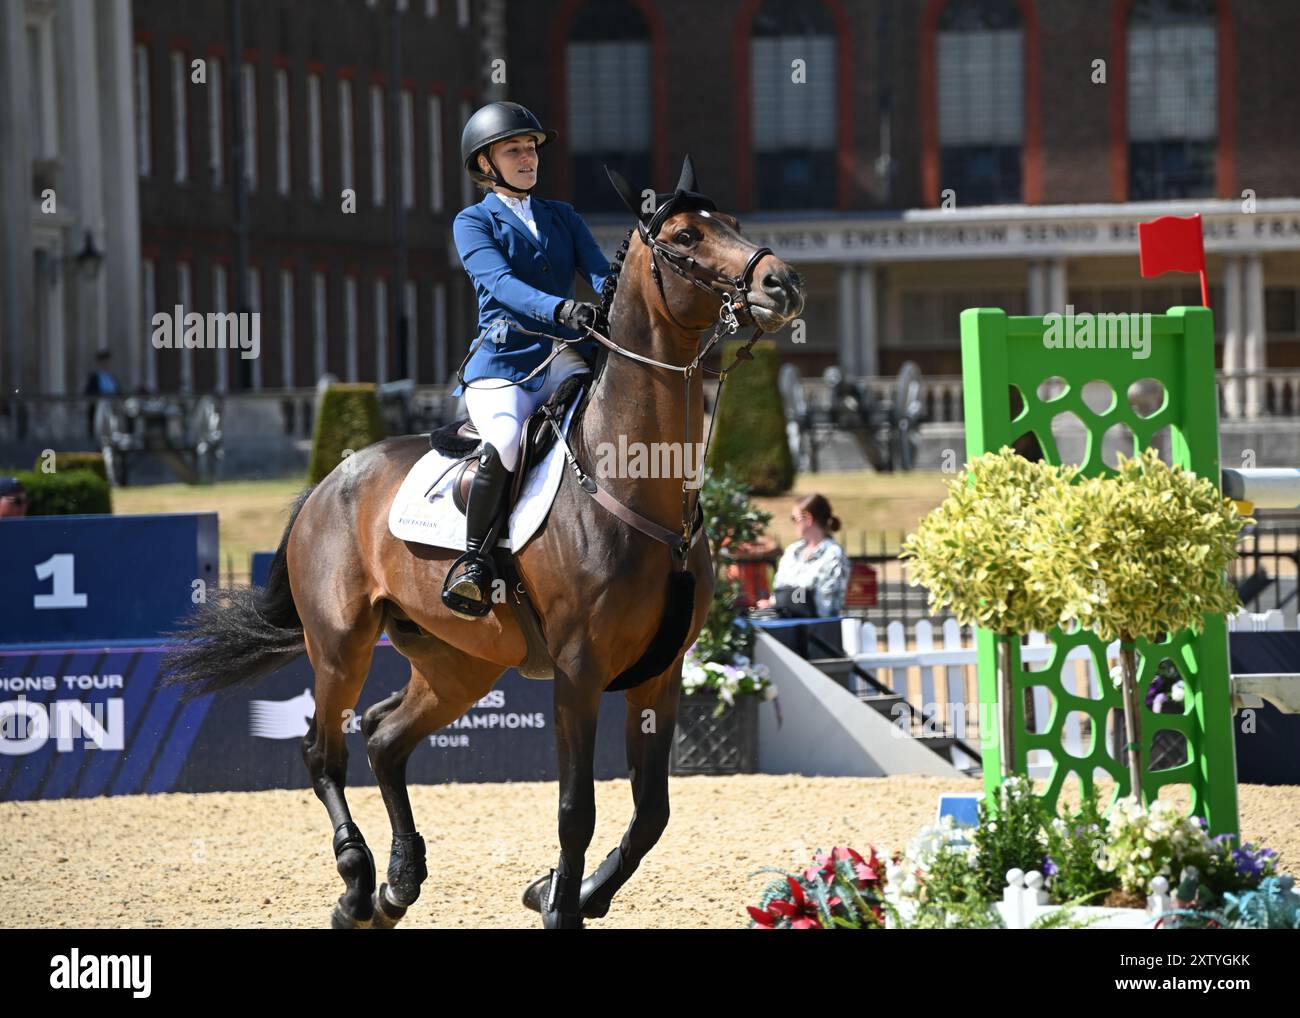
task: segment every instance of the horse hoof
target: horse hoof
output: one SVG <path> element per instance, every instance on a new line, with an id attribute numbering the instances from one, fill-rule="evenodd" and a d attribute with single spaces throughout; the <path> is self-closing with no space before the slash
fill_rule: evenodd
<path id="1" fill-rule="evenodd" d="M 523 894 L 522 901 L 525 907 L 540 914 L 542 910 L 542 903 L 549 883 L 550 877 L 549 873 L 538 878 L 526 888 Z"/>
<path id="2" fill-rule="evenodd" d="M 338 902 L 332 911 L 330 925 L 331 929 L 368 929 L 372 928 L 373 917 L 363 920 L 359 920 L 351 916 L 343 909 L 342 904 Z"/>
<path id="3" fill-rule="evenodd" d="M 588 881 L 584 881 L 583 888 L 586 893 L 580 897 L 580 914 L 583 919 L 600 919 L 608 915 L 610 903 L 590 897 L 593 888 L 588 885 Z M 540 914 L 550 878 L 549 874 L 538 878 L 523 891 L 522 902 L 526 908 Z"/>
<path id="4" fill-rule="evenodd" d="M 407 911 L 406 907 L 394 904 L 389 901 L 386 893 L 388 886 L 385 882 L 376 890 L 372 900 L 373 908 L 373 917 L 371 921 L 371 929 L 393 929 L 396 925 L 405 915 Z"/>
<path id="5" fill-rule="evenodd" d="M 565 913 L 557 911 L 543 913 L 543 928 L 548 929 L 584 929 L 583 916 L 579 913 Z"/>

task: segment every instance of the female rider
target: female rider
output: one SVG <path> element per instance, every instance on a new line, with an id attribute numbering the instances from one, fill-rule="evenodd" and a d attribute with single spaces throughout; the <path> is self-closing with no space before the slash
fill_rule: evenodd
<path id="1" fill-rule="evenodd" d="M 538 370 L 556 345 L 552 339 L 531 333 L 577 339 L 598 322 L 598 307 L 574 300 L 574 273 L 580 270 L 599 294 L 610 263 L 571 204 L 531 196 L 537 180 L 540 148 L 555 138 L 528 109 L 514 102 L 492 102 L 477 110 L 464 127 L 461 145 L 462 165 L 485 194 L 480 202 L 459 212 L 452 228 L 458 254 L 476 289 L 479 333 L 453 396 L 464 392 L 468 412 L 482 440 L 478 467 L 468 498 L 466 550 L 449 571 L 441 596 L 445 605 L 462 618 L 482 618 L 490 612 L 493 569 L 485 539 L 500 511 L 518 461 L 520 433 L 531 412 L 553 394 L 564 379 L 589 372 L 598 345 L 591 339 L 562 348 L 544 369 Z"/>

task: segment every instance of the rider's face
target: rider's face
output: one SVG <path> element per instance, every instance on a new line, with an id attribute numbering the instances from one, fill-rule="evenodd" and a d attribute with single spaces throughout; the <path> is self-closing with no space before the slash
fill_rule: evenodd
<path id="1" fill-rule="evenodd" d="M 534 136 L 525 135 L 505 139 L 493 145 L 491 149 L 492 158 L 499 169 L 502 177 L 510 184 L 522 189 L 528 189 L 536 183 L 539 158 Z"/>

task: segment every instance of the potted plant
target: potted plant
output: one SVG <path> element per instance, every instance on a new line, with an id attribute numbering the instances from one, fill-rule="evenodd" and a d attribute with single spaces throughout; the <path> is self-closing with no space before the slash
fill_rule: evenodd
<path id="1" fill-rule="evenodd" d="M 682 689 L 671 760 L 674 773 L 753 773 L 757 768 L 758 703 L 777 695 L 765 667 L 752 661 L 753 629 L 735 614 L 741 585 L 729 575 L 729 549 L 758 539 L 772 516 L 751 503 L 748 489 L 727 469 L 719 473 L 707 473 L 700 494 L 706 529 L 715 552 L 713 559 L 715 594 L 706 621 L 684 661 Z"/>
<path id="2" fill-rule="evenodd" d="M 1039 594 L 1063 592 L 1067 600 L 1060 613 L 1062 623 L 1074 619 L 1105 643 L 1120 640 L 1123 710 L 1130 795 L 1141 799 L 1143 769 L 1136 644 L 1139 638 L 1154 642 L 1185 629 L 1200 633 L 1207 614 L 1235 612 L 1240 600 L 1227 575 L 1241 527 L 1251 519 L 1241 516 L 1232 500 L 1225 499 L 1209 480 L 1163 462 L 1155 449 L 1149 448 L 1132 460 L 1120 454 L 1116 476 L 1089 478 L 1069 487 L 1052 507 L 1030 557 L 1031 590 Z"/>
<path id="3" fill-rule="evenodd" d="M 1050 515 L 1078 472 L 1076 467 L 1028 461 L 1006 445 L 996 453 L 988 453 L 971 461 L 955 480 L 946 482 L 950 493 L 942 503 L 922 519 L 915 532 L 906 539 L 899 557 L 910 561 L 910 584 L 927 589 L 931 613 L 950 606 L 961 625 L 977 625 L 998 634 L 998 722 L 1002 776 L 1013 770 L 1013 708 L 1010 653 L 1012 639 L 1034 630 L 1045 632 L 1057 624 L 1067 603 L 1064 588 L 1034 585 L 1034 570 L 1040 568 L 1035 556 Z"/>

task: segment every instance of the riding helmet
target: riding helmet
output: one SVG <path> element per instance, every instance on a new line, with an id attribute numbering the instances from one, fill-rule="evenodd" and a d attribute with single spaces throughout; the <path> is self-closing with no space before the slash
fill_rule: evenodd
<path id="1" fill-rule="evenodd" d="M 515 135 L 530 134 L 535 136 L 538 149 L 554 139 L 558 132 L 543 128 L 534 114 L 520 104 L 508 101 L 496 101 L 484 105 L 470 117 L 463 130 L 461 142 L 462 164 L 472 177 L 484 179 L 518 190 L 503 179 L 490 154 L 486 154 L 493 173 L 485 174 L 477 168 L 476 157 L 479 152 L 496 142 Z"/>

